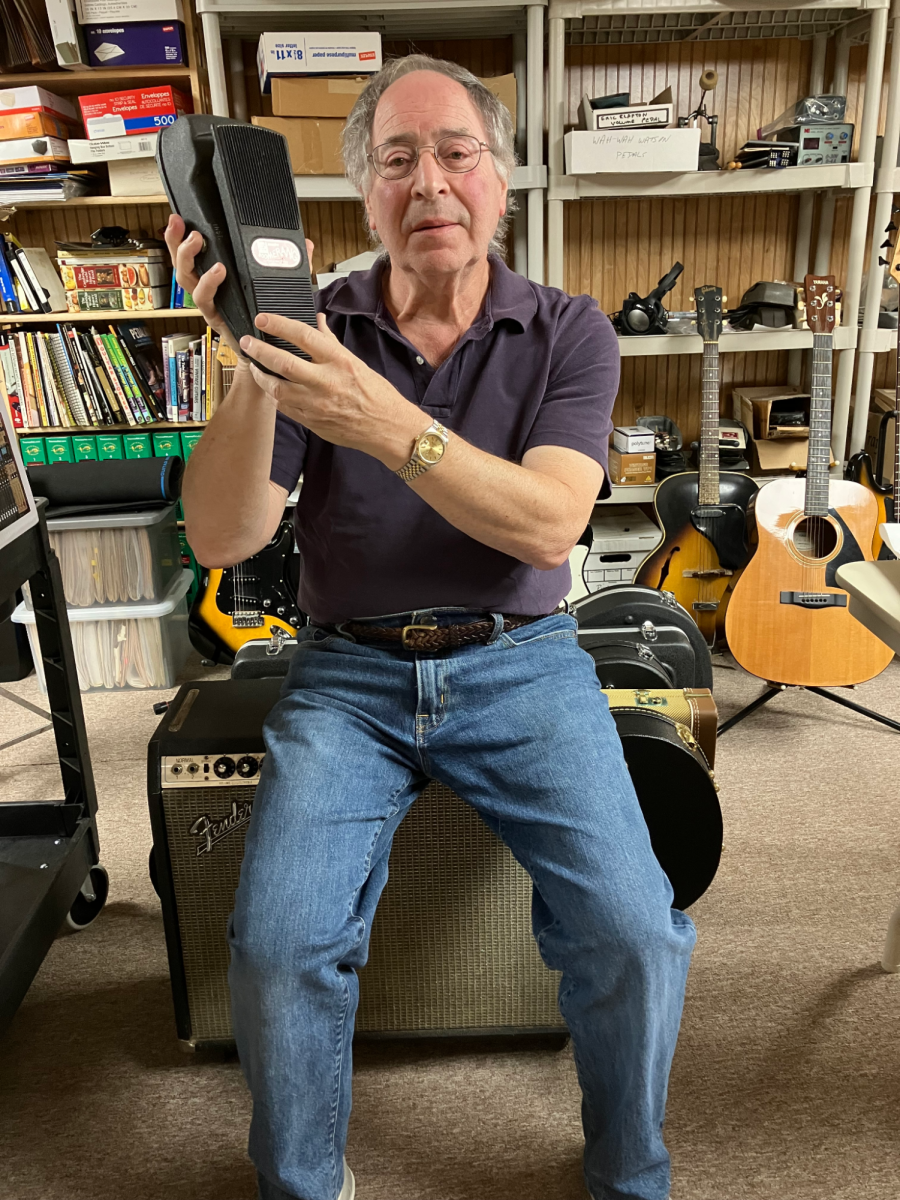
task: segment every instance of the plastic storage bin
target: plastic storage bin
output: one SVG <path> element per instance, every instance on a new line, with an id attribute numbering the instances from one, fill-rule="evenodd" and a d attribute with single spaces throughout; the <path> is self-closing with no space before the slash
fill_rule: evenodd
<path id="1" fill-rule="evenodd" d="M 619 583 L 632 583 L 636 572 L 644 558 L 660 544 L 663 535 L 658 526 L 635 506 L 597 506 L 591 519 L 593 544 L 584 564 L 583 575 L 584 581 L 591 591 Z"/>
<path id="2" fill-rule="evenodd" d="M 113 605 L 140 605 L 162 601 L 182 569 L 181 552 L 176 516 L 176 507 L 173 503 L 165 508 L 134 512 L 58 518 L 47 520 L 50 543 L 59 558 L 67 607 L 80 608 Z M 23 589 L 27 607 L 33 608 L 29 590 Z"/>
<path id="3" fill-rule="evenodd" d="M 194 577 L 190 570 L 180 570 L 164 599 L 154 604 L 68 609 L 80 691 L 156 688 L 173 688 L 177 675 L 191 653 L 186 595 Z M 22 603 L 13 611 L 12 620 L 26 626 L 40 689 L 46 694 L 46 686 L 36 627 L 36 614 Z"/>

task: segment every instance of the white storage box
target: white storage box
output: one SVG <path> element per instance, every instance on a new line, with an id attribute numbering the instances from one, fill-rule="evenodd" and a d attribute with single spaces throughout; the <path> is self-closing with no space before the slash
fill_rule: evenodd
<path id="1" fill-rule="evenodd" d="M 173 688 L 176 677 L 191 653 L 186 595 L 194 578 L 192 570 L 182 570 L 161 602 L 138 606 L 68 609 L 77 672 L 81 692 L 120 689 Z M 12 621 L 25 624 L 41 692 L 46 693 L 46 683 L 36 627 L 36 614 L 21 603 L 13 612 Z"/>
<path id="2" fill-rule="evenodd" d="M 591 519 L 593 544 L 583 567 L 584 581 L 591 591 L 617 583 L 632 583 L 637 569 L 645 557 L 659 546 L 663 535 L 657 525 L 634 506 L 604 506 L 596 507 Z"/>
<path id="3" fill-rule="evenodd" d="M 77 608 L 157 602 L 166 597 L 169 587 L 182 570 L 175 504 L 160 509 L 102 515 L 54 518 L 47 521 L 50 543 L 59 558 L 67 606 Z M 28 588 L 24 592 L 27 608 L 33 608 Z"/>
<path id="4" fill-rule="evenodd" d="M 613 447 L 624 454 L 641 453 L 655 453 L 655 436 L 653 430 L 638 426 L 629 427 L 615 427 L 613 431 Z"/>
<path id="5" fill-rule="evenodd" d="M 566 171 L 570 174 L 619 173 L 679 173 L 698 170 L 700 129 L 658 129 L 640 128 L 635 129 L 595 131 L 571 131 L 565 135 Z"/>

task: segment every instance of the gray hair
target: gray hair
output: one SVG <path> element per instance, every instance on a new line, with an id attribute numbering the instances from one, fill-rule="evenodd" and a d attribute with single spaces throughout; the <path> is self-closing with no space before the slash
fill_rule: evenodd
<path id="1" fill-rule="evenodd" d="M 343 129 L 342 150 L 347 178 L 360 195 L 364 195 L 369 182 L 371 167 L 366 156 L 371 150 L 371 138 L 376 107 L 381 97 L 390 85 L 403 76 L 418 71 L 430 71 L 447 76 L 463 86 L 483 120 L 494 164 L 499 176 L 509 185 L 516 162 L 514 143 L 515 135 L 511 114 L 505 105 L 472 73 L 458 64 L 422 54 L 413 54 L 388 61 L 369 81 L 355 103 Z M 506 215 L 500 219 L 488 248 L 490 252 L 503 254 L 509 217 L 516 209 L 515 194 L 510 190 L 507 199 Z M 379 240 L 370 228 L 370 237 L 377 246 Z"/>

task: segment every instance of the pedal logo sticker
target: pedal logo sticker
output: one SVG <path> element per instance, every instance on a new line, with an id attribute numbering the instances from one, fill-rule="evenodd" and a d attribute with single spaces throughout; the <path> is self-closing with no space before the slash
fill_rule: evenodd
<path id="1" fill-rule="evenodd" d="M 239 828 L 248 824 L 251 816 L 253 804 L 252 799 L 239 802 L 235 800 L 232 804 L 230 813 L 226 816 L 218 819 L 211 819 L 208 814 L 204 814 L 197 819 L 190 828 L 190 834 L 197 838 L 196 857 L 211 853 L 219 842 Z"/>

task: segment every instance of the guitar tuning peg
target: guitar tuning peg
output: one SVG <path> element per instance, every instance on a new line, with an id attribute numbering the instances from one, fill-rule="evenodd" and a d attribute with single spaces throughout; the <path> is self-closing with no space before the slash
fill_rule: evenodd
<path id="1" fill-rule="evenodd" d="M 879 255 L 878 265 L 886 266 L 890 266 L 890 261 L 880 256 Z"/>
<path id="2" fill-rule="evenodd" d="M 882 243 L 880 248 L 893 248 L 892 244 L 889 238 Z"/>
<path id="3" fill-rule="evenodd" d="M 897 231 L 898 227 L 896 223 L 892 219 L 886 227 L 886 232 L 893 232 Z"/>

